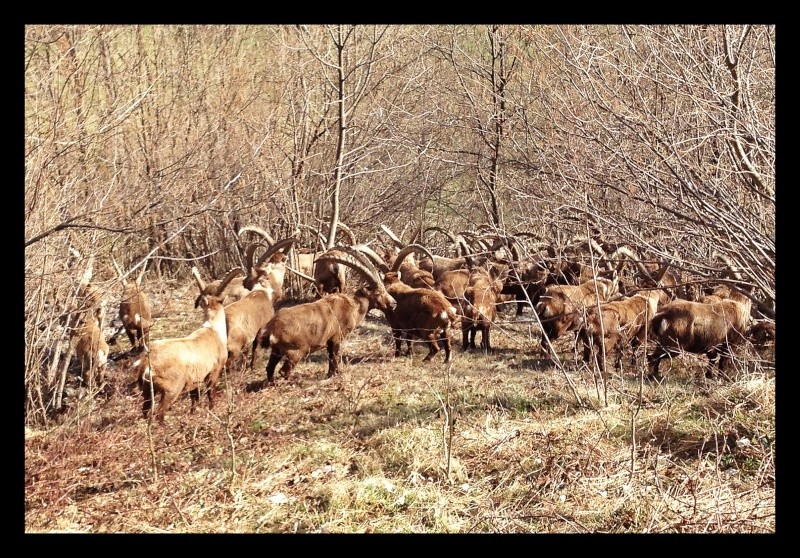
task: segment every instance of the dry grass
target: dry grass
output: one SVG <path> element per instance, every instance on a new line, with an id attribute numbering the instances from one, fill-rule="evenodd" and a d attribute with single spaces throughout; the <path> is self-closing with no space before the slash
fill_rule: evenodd
<path id="1" fill-rule="evenodd" d="M 419 347 L 415 357 L 394 359 L 385 320 L 371 315 L 343 346 L 346 360 L 339 378 L 325 379 L 324 351 L 301 363 L 288 381 L 279 377 L 275 387 L 252 392 L 246 386 L 263 378 L 266 358 L 261 354 L 256 372 L 242 371 L 224 380 L 217 407 L 209 413 L 205 399 L 193 416 L 186 396 L 169 410 L 164 428 L 141 419 L 141 395 L 130 387 L 124 359 L 115 363 L 108 396 L 76 400 L 61 421 L 44 431 L 25 430 L 25 532 L 130 533 L 265 532 L 532 533 L 775 533 L 775 372 L 745 361 L 735 381 L 705 382 L 693 357 L 673 361 L 670 379 L 662 385 L 641 384 L 636 376 L 610 378 L 605 390 L 599 377 L 564 353 L 564 370 L 538 358 L 531 324 L 507 322 L 493 336 L 496 355 L 461 352 L 459 334 L 452 364 L 421 362 L 427 351 Z M 153 337 L 183 333 L 199 324 L 187 290 L 183 316 L 158 318 Z"/>

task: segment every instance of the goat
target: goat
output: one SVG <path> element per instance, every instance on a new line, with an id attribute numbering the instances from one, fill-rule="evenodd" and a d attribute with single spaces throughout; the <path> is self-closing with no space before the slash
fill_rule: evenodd
<path id="1" fill-rule="evenodd" d="M 747 331 L 747 337 L 756 348 L 760 350 L 767 346 L 769 344 L 775 342 L 776 337 L 775 322 L 770 320 L 762 320 L 758 321 L 754 321 Z"/>
<path id="2" fill-rule="evenodd" d="M 122 284 L 123 288 L 118 314 L 129 339 L 132 352 L 140 352 L 149 341 L 149 334 L 152 323 L 150 303 L 146 293 L 141 290 L 141 282 L 146 269 L 146 264 L 142 264 L 142 269 L 134 282 L 126 281 L 125 275 L 121 270 L 112 255 L 112 262 Z"/>
<path id="3" fill-rule="evenodd" d="M 704 302 L 676 300 L 664 306 L 652 319 L 649 327 L 652 338 L 656 345 L 653 351 L 648 357 L 650 368 L 648 379 L 660 380 L 664 378 L 659 373 L 659 362 L 666 357 L 671 357 L 682 351 L 697 354 L 705 354 L 711 364 L 715 364 L 718 371 L 724 374 L 731 361 L 733 347 L 745 340 L 748 332 L 752 302 L 748 293 L 726 286 L 715 290 L 714 294 L 706 297 Z M 729 273 L 737 280 L 741 280 L 740 274 L 734 271 L 730 259 L 720 254 L 714 254 L 727 264 Z M 713 376 L 713 368 L 705 373 L 707 377 Z"/>
<path id="4" fill-rule="evenodd" d="M 607 301 L 618 293 L 618 284 L 616 280 L 599 277 L 595 280 L 589 280 L 577 285 L 566 285 L 556 284 L 547 286 L 541 296 L 534 309 L 541 323 L 542 329 L 540 349 L 544 354 L 549 354 L 548 346 L 567 332 L 576 330 L 582 324 L 582 318 L 585 308 L 594 305 L 599 301 Z"/>
<path id="5" fill-rule="evenodd" d="M 251 289 L 247 295 L 239 300 L 226 305 L 227 352 L 226 371 L 231 371 L 248 350 L 251 350 L 250 366 L 252 370 L 257 354 L 257 347 L 264 333 L 265 326 L 274 314 L 274 305 L 276 301 L 274 268 L 257 265 L 250 269 L 255 273 L 245 279 Z M 221 298 L 221 294 L 227 282 L 244 273 L 241 268 L 233 268 L 215 292 L 207 293 Z M 285 240 L 272 245 L 261 259 L 267 259 L 289 244 Z M 192 267 L 192 273 L 201 291 L 201 298 L 206 290 L 196 267 Z"/>
<path id="6" fill-rule="evenodd" d="M 658 370 L 660 361 L 667 356 L 671 357 L 682 351 L 698 354 L 705 354 L 712 363 L 716 362 L 717 368 L 724 373 L 730 361 L 732 347 L 743 340 L 747 330 L 751 307 L 751 299 L 745 294 L 733 291 L 728 298 L 706 303 L 681 300 L 676 300 L 664 306 L 652 319 L 649 327 L 651 335 L 657 346 L 647 359 L 651 369 L 647 378 L 659 380 L 663 379 Z"/>
<path id="7" fill-rule="evenodd" d="M 534 308 L 544 290 L 546 281 L 548 277 L 548 268 L 541 262 L 531 258 L 513 262 L 500 294 L 511 296 L 510 300 L 517 302 L 516 315 L 521 316 L 525 307 L 529 305 Z"/>
<path id="8" fill-rule="evenodd" d="M 133 368 L 137 373 L 138 381 L 144 400 L 142 411 L 144 418 L 150 418 L 153 401 L 156 395 L 160 393 L 160 401 L 154 415 L 162 425 L 165 413 L 182 393 L 189 392 L 191 399 L 190 413 L 194 412 L 195 406 L 200 397 L 200 389 L 203 385 L 207 390 L 209 409 L 213 408 L 216 385 L 227 358 L 227 342 L 226 313 L 221 298 L 206 294 L 201 296 L 200 306 L 204 309 L 204 324 L 186 337 L 155 340 L 146 349 L 140 358 L 134 362 Z"/>
<path id="9" fill-rule="evenodd" d="M 351 294 L 341 293 L 328 294 L 317 300 L 278 310 L 266 326 L 260 346 L 267 346 L 272 350 L 266 368 L 267 377 L 261 386 L 272 385 L 276 367 L 281 360 L 285 360 L 280 370 L 285 379 L 301 359 L 325 346 L 328 352 L 328 378 L 338 374 L 341 345 L 346 336 L 362 323 L 368 311 L 375 308 L 385 311 L 396 306 L 396 301 L 386 290 L 374 266 L 369 266 L 338 247 L 334 247 L 319 258 L 350 267 L 365 279 L 367 284 Z"/>
<path id="10" fill-rule="evenodd" d="M 457 310 L 458 315 L 462 316 L 464 312 L 465 300 L 464 295 L 469 283 L 470 273 L 468 269 L 458 269 L 445 272 L 441 275 L 434 285 L 435 289 L 440 291 L 445 297 Z"/>
<path id="11" fill-rule="evenodd" d="M 470 268 L 468 284 L 464 292 L 464 301 L 461 319 L 463 349 L 476 348 L 475 338 L 479 330 L 482 334 L 481 343 L 482 350 L 487 353 L 491 352 L 490 335 L 491 327 L 497 319 L 497 309 L 496 305 L 503 285 L 503 273 L 506 271 L 490 263 L 488 268 L 483 266 L 474 266 Z"/>
<path id="12" fill-rule="evenodd" d="M 635 259 L 635 255 L 630 251 L 625 251 L 621 248 L 614 253 L 628 257 L 639 265 L 644 277 L 644 286 L 649 287 L 636 292 L 629 297 L 586 307 L 585 316 L 578 330 L 577 341 L 583 344 L 583 358 L 586 363 L 590 363 L 601 351 L 605 353 L 606 358 L 613 359 L 617 370 L 622 371 L 621 361 L 625 347 L 631 347 L 635 354 L 636 348 L 644 342 L 647 324 L 659 308 L 670 301 L 670 296 L 663 288 L 662 283 L 670 263 L 663 264 L 661 268 L 651 272 Z M 616 270 L 621 271 L 624 264 L 623 260 Z M 605 360 L 602 365 L 602 371 L 606 371 Z M 667 285 L 675 286 L 668 280 Z"/>
<path id="13" fill-rule="evenodd" d="M 246 252 L 247 275 L 242 282 L 243 287 L 251 291 L 259 282 L 263 288 L 272 291 L 272 298 L 274 303 L 283 298 L 285 274 L 287 269 L 286 262 L 287 258 L 286 253 L 287 249 L 297 241 L 293 237 L 276 242 L 273 242 L 255 263 L 253 263 L 255 250 L 262 244 L 252 244 L 247 247 Z"/>
<path id="14" fill-rule="evenodd" d="M 102 384 L 109 352 L 109 346 L 102 333 L 102 323 L 105 311 L 102 305 L 85 312 L 76 333 L 77 340 L 75 347 L 75 352 L 81 368 L 81 377 L 90 390 L 94 389 L 97 379 Z"/>
<path id="15" fill-rule="evenodd" d="M 412 339 L 422 339 L 427 345 L 430 351 L 423 361 L 430 361 L 439 351 L 441 345 L 445 352 L 445 364 L 451 360 L 451 344 L 450 329 L 457 318 L 456 310 L 440 291 L 429 288 L 425 282 L 423 287 L 412 287 L 403 280 L 403 260 L 415 250 L 426 250 L 419 245 L 412 244 L 402 249 L 397 256 L 392 267 L 384 273 L 383 281 L 387 291 L 396 301 L 396 308 L 383 310 L 391 329 L 395 345 L 395 358 L 401 355 L 402 341 L 406 341 L 408 354 L 412 354 Z M 367 264 L 355 250 L 347 250 L 348 253 Z M 372 259 L 378 255 L 366 252 Z"/>
<path id="16" fill-rule="evenodd" d="M 586 308 L 586 316 L 578 332 L 578 339 L 583 345 L 583 359 L 588 364 L 603 350 L 608 360 L 613 360 L 618 371 L 622 370 L 621 363 L 624 349 L 629 346 L 634 350 L 645 341 L 646 326 L 660 307 L 670 301 L 668 294 L 661 289 L 647 289 L 621 300 L 602 303 L 600 306 L 590 306 Z M 601 368 L 605 372 L 605 362 Z"/>

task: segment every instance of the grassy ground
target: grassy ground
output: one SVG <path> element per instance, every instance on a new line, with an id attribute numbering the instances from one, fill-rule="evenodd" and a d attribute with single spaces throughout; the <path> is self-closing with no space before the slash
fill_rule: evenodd
<path id="1" fill-rule="evenodd" d="M 266 354 L 260 354 L 255 371 L 239 370 L 225 378 L 215 408 L 209 412 L 205 398 L 193 415 L 186 395 L 169 410 L 164 427 L 141 419 L 141 395 L 133 387 L 125 358 L 111 364 L 107 395 L 90 398 L 77 388 L 68 413 L 46 430 L 25 430 L 25 532 L 134 533 L 386 533 L 775 533 L 775 374 L 750 352 L 739 361 L 732 381 L 705 381 L 698 357 L 675 359 L 664 385 L 641 382 L 638 367 L 604 382 L 596 372 L 577 364 L 569 349 L 561 353 L 561 363 L 539 357 L 536 325 L 507 313 L 492 336 L 495 355 L 461 351 L 458 332 L 452 364 L 421 361 L 427 351 L 418 346 L 413 357 L 392 358 L 391 340 L 383 318 L 373 314 L 345 341 L 342 374 L 327 380 L 324 350 L 301 363 L 287 381 L 276 374 L 276 385 L 256 392 L 247 388 L 265 377 Z M 184 334 L 199 325 L 199 315 L 192 310 L 192 290 L 157 318 L 152 338 Z M 111 350 L 127 350 L 127 339 Z"/>

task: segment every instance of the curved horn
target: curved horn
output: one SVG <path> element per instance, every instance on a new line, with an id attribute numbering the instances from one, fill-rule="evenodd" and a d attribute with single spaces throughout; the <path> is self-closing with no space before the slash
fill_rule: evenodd
<path id="1" fill-rule="evenodd" d="M 743 280 L 741 272 L 735 269 L 734 265 L 731 259 L 726 255 L 716 250 L 712 254 L 712 259 L 717 259 L 721 261 L 725 264 L 726 269 L 722 271 L 722 278 L 728 278 L 733 279 L 739 281 Z"/>
<path id="2" fill-rule="evenodd" d="M 147 267 L 147 260 L 146 260 L 140 265 L 142 265 L 142 269 L 137 277 L 134 283 L 138 286 L 137 287 L 141 285 L 141 282 L 146 271 Z"/>
<path id="3" fill-rule="evenodd" d="M 477 234 L 470 231 L 462 231 L 458 233 L 457 238 L 465 238 L 469 240 L 470 248 L 474 249 L 477 244 L 477 249 L 481 252 L 485 252 L 489 251 L 489 247 L 484 240 L 477 235 Z"/>
<path id="4" fill-rule="evenodd" d="M 350 245 L 358 244 L 356 238 L 351 228 L 340 221 L 337 224 L 338 228 L 348 236 Z"/>
<path id="5" fill-rule="evenodd" d="M 275 243 L 267 249 L 265 253 L 259 258 L 254 267 L 259 267 L 271 256 L 278 251 L 291 245 L 297 241 L 293 238 L 288 238 L 282 240 Z"/>
<path id="6" fill-rule="evenodd" d="M 193 266 L 191 269 L 192 274 L 195 279 L 198 286 L 201 294 L 206 290 L 206 286 L 201 276 L 197 267 Z"/>
<path id="7" fill-rule="evenodd" d="M 323 252 L 326 248 L 326 239 L 319 230 L 307 224 L 300 224 L 299 226 L 308 230 L 315 236 L 320 247 Z"/>
<path id="8" fill-rule="evenodd" d="M 416 252 L 432 260 L 434 259 L 433 254 L 428 249 L 421 245 L 417 244 L 410 244 L 401 250 L 398 254 L 390 271 L 393 272 L 397 272 L 402 264 L 403 260 L 412 252 Z"/>
<path id="9" fill-rule="evenodd" d="M 641 273 L 645 277 L 652 280 L 652 278 L 646 268 L 642 263 L 639 256 L 635 253 L 633 249 L 624 245 L 618 247 L 609 257 L 610 262 L 619 259 L 616 269 L 617 273 L 621 273 L 627 260 L 633 261 Z"/>
<path id="10" fill-rule="evenodd" d="M 225 288 L 234 278 L 238 276 L 242 276 L 246 275 L 244 271 L 241 267 L 235 267 L 229 271 L 216 290 L 215 295 L 220 296 Z"/>
<path id="11" fill-rule="evenodd" d="M 390 238 L 397 248 L 401 248 L 401 249 L 405 246 L 399 238 L 385 225 L 381 223 L 381 228 L 386 235 Z"/>
<path id="12" fill-rule="evenodd" d="M 351 256 L 356 260 L 363 264 L 365 267 L 375 273 L 376 277 L 380 278 L 380 277 L 370 256 L 369 256 L 357 246 L 351 246 L 341 245 L 335 248 L 335 249 Z M 334 252 L 333 248 L 330 252 Z"/>
<path id="13" fill-rule="evenodd" d="M 601 257 L 606 257 L 606 253 L 597 241 L 593 238 L 589 238 L 588 243 L 591 249 L 597 253 Z"/>
<path id="14" fill-rule="evenodd" d="M 424 229 L 423 234 L 429 231 L 433 231 L 440 232 L 446 235 L 451 242 L 457 246 L 458 246 L 458 241 L 455 235 L 448 231 L 437 226 L 429 226 Z"/>
<path id="15" fill-rule="evenodd" d="M 345 265 L 352 268 L 359 273 L 370 282 L 372 287 L 381 286 L 383 285 L 382 281 L 374 267 L 366 256 L 358 251 L 346 246 L 335 246 L 318 257 L 317 261 L 322 260 L 331 261 Z"/>
<path id="16" fill-rule="evenodd" d="M 269 246 L 262 243 L 258 242 L 256 243 L 252 243 L 247 246 L 245 250 L 245 258 L 246 268 L 249 274 L 251 273 L 254 267 L 253 262 L 255 252 L 261 245 L 269 249 Z"/>
<path id="17" fill-rule="evenodd" d="M 363 253 L 371 259 L 374 264 L 381 272 L 385 273 L 389 271 L 389 267 L 388 266 L 381 256 L 376 253 L 373 249 L 366 244 L 360 244 L 353 247 Z"/>
<path id="18" fill-rule="evenodd" d="M 274 240 L 272 236 L 266 231 L 258 226 L 250 225 L 241 228 L 238 233 L 238 237 L 241 238 L 244 233 L 248 232 L 253 232 L 260 236 L 270 245 L 274 244 Z"/>
<path id="19" fill-rule="evenodd" d="M 78 287 L 85 289 L 88 285 L 91 280 L 93 273 L 94 256 L 90 256 L 88 260 L 87 266 L 83 274 Z"/>
<path id="20" fill-rule="evenodd" d="M 123 286 L 123 287 L 127 286 L 127 281 L 125 278 L 124 274 L 112 254 L 111 256 L 112 264 L 117 273 L 120 280 Z"/>

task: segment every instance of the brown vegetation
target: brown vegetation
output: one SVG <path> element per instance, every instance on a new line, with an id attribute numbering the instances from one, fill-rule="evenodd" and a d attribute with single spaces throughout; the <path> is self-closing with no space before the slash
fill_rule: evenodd
<path id="1" fill-rule="evenodd" d="M 774 531 L 774 399 L 776 82 L 776 25 L 134 25 L 37 24 L 24 26 L 25 158 L 24 422 L 32 437 L 26 440 L 26 530 L 150 531 L 691 532 Z M 153 339 L 185 338 L 198 328 L 190 303 L 198 291 L 184 280 L 195 265 L 210 279 L 240 267 L 246 274 L 228 283 L 229 301 L 260 298 L 290 309 L 316 298 L 355 302 L 361 275 L 334 258 L 316 260 L 326 249 L 357 245 L 374 249 L 388 266 L 404 246 L 422 246 L 398 272 L 414 288 L 441 288 L 464 319 L 481 297 L 468 287 L 470 259 L 493 258 L 511 266 L 504 289 L 494 301 L 518 300 L 517 315 L 491 318 L 492 355 L 453 350 L 445 367 L 420 366 L 417 359 L 394 359 L 387 318 L 360 308 L 328 348 L 337 352 L 334 378 L 312 383 L 320 355 L 302 352 L 309 364 L 264 393 L 243 393 L 254 371 L 219 377 L 228 403 L 194 415 L 171 413 L 155 440 L 131 391 L 136 347 L 147 333 L 137 326 L 115 341 L 134 311 L 110 312 L 108 324 L 97 323 L 97 310 L 119 301 L 114 255 L 125 269 L 147 269 Z M 666 261 L 671 267 L 658 286 L 672 295 L 724 311 L 733 291 L 749 293 L 751 321 L 717 347 L 733 351 L 725 379 L 697 382 L 693 375 L 709 353 L 688 353 L 695 341 L 657 350 L 672 356 L 669 385 L 637 382 L 642 375 L 604 376 L 575 356 L 573 343 L 553 348 L 560 358 L 540 359 L 535 347 L 553 322 L 522 311 L 529 303 L 538 308 L 545 286 L 618 275 L 624 296 L 644 288 Z M 106 339 L 110 346 L 102 395 L 86 389 L 78 370 Z M 237 345 L 245 352 L 252 334 L 260 345 L 261 321 Z M 265 354 L 254 351 L 250 362 L 265 366 Z M 727 273 L 714 260 L 714 253 L 725 254 Z"/>

